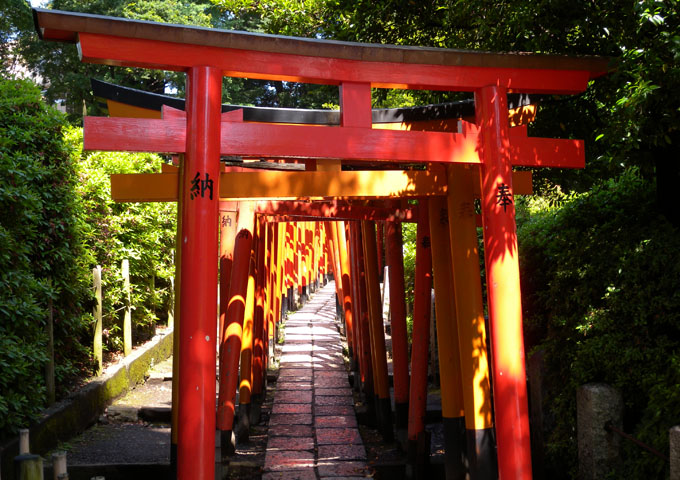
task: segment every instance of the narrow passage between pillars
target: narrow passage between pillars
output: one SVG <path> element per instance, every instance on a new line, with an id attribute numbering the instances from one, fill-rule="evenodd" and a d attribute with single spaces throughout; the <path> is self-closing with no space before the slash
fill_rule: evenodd
<path id="1" fill-rule="evenodd" d="M 327 477 L 361 478 L 370 476 L 366 463 L 366 453 L 357 427 L 352 395 L 343 358 L 339 322 L 335 317 L 335 285 L 331 282 L 324 287 L 319 289 L 300 310 L 290 315 L 285 326 L 285 338 L 280 359 L 280 367 L 269 425 L 269 435 L 265 458 L 263 480 L 294 478 L 314 480 Z"/>

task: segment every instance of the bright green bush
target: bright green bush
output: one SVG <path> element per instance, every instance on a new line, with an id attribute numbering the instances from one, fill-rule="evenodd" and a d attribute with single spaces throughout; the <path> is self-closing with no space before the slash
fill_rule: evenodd
<path id="1" fill-rule="evenodd" d="M 174 258 L 176 215 L 176 203 L 116 203 L 110 197 L 110 173 L 128 173 L 159 172 L 163 161 L 158 155 L 114 152 L 82 152 L 82 128 L 72 128 L 67 135 L 67 141 L 71 145 L 80 180 L 77 189 L 80 196 L 84 212 L 81 228 L 84 250 L 81 260 L 90 269 L 96 265 L 102 265 L 103 308 L 104 314 L 104 347 L 109 351 L 122 351 L 122 308 L 128 303 L 121 272 L 122 259 L 129 259 L 132 293 L 131 297 L 133 332 L 133 342 L 144 340 L 154 333 L 154 326 L 159 320 L 166 321 L 171 299 L 170 279 L 174 274 Z"/>
<path id="2" fill-rule="evenodd" d="M 122 307 L 127 304 L 121 274 L 121 261 L 126 257 L 130 262 L 133 314 L 133 341 L 141 341 L 153 333 L 155 322 L 165 320 L 171 296 L 170 279 L 174 274 L 175 204 L 117 204 L 110 199 L 109 174 L 159 171 L 162 158 L 152 154 L 82 153 L 82 130 L 69 127 L 64 116 L 44 104 L 39 89 L 31 82 L 0 79 L 0 440 L 29 423 L 45 405 L 44 367 L 47 361 L 47 338 L 48 298 L 53 300 L 57 396 L 63 396 L 81 379 L 93 373 L 92 353 L 93 321 L 92 267 L 101 264 L 103 277 L 105 348 L 114 353 L 122 348 Z"/>
<path id="3" fill-rule="evenodd" d="M 66 124 L 64 116 L 42 103 L 39 89 L 31 82 L 0 79 L 0 438 L 35 417 L 45 401 L 43 371 L 46 360 L 47 333 L 46 328 L 48 298 L 52 297 L 54 305 L 56 373 L 57 385 L 66 386 L 71 378 L 88 365 L 88 351 L 81 341 L 85 330 L 80 317 L 82 300 L 87 293 L 81 280 L 82 275 L 77 258 L 80 253 L 79 220 L 80 211 L 76 191 L 77 178 L 74 165 L 62 137 L 62 130 Z"/>
<path id="4" fill-rule="evenodd" d="M 654 186 L 632 170 L 585 194 L 570 196 L 556 195 L 557 201 L 549 202 L 544 199 L 529 201 L 519 216 L 519 242 L 527 347 L 545 348 L 547 365 L 548 454 L 549 478 L 576 478 L 577 461 L 575 392 L 578 385 L 590 382 L 604 382 L 621 389 L 625 405 L 624 430 L 661 451 L 667 451 L 669 427 L 680 423 L 680 300 L 680 232 L 658 214 Z M 667 474 L 662 462 L 625 440 L 621 472 L 612 472 L 613 478 L 664 478 Z"/>

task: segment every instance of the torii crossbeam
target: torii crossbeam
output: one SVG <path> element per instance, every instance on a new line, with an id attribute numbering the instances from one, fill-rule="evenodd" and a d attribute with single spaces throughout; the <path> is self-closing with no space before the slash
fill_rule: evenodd
<path id="1" fill-rule="evenodd" d="M 567 167 L 583 167 L 583 142 L 572 140 L 536 139 L 512 136 L 508 123 L 507 92 L 563 94 L 582 93 L 591 79 L 608 72 L 607 59 L 523 54 L 501 54 L 439 49 L 371 45 L 234 32 L 36 9 L 33 16 L 42 39 L 77 43 L 83 62 L 182 71 L 187 73 L 186 118 L 157 120 L 85 119 L 85 148 L 171 152 L 185 152 L 182 196 L 182 241 L 180 372 L 178 467 L 179 479 L 214 479 L 216 282 L 217 276 L 217 225 L 220 184 L 220 155 L 237 155 L 406 162 L 479 163 L 490 320 L 493 334 L 495 408 L 499 472 L 503 479 L 531 478 L 528 414 L 525 375 L 512 165 Z M 223 76 L 255 78 L 337 85 L 341 87 L 341 127 L 318 127 L 250 124 L 240 121 L 221 121 L 221 92 Z M 474 92 L 478 131 L 465 133 L 388 131 L 372 129 L 371 88 L 402 88 Z"/>

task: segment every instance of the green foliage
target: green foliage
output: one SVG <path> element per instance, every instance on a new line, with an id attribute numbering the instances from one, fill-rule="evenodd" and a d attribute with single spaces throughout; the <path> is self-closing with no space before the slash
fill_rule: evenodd
<path id="1" fill-rule="evenodd" d="M 53 306 L 57 395 L 63 396 L 78 378 L 92 373 L 91 351 L 93 327 L 92 306 L 92 269 L 97 263 L 103 266 L 104 307 L 106 335 L 105 344 L 110 352 L 121 349 L 122 307 L 127 304 L 121 273 L 121 260 L 127 257 L 130 262 L 134 330 L 133 341 L 140 341 L 152 333 L 154 324 L 165 317 L 171 296 L 169 279 L 174 273 L 175 204 L 116 204 L 110 199 L 108 174 L 157 171 L 163 159 L 149 154 L 82 153 L 82 130 L 68 128 L 63 114 L 45 106 L 38 88 L 30 82 L 0 79 L 0 439 L 27 424 L 37 416 L 45 401 L 44 367 L 47 360 L 47 322 L 49 299 Z"/>
<path id="2" fill-rule="evenodd" d="M 45 106 L 35 85 L 30 82 L 0 79 L 0 373 L 0 435 L 15 429 L 36 415 L 45 398 L 45 390 L 42 374 L 46 358 L 46 323 L 48 298 L 53 298 L 57 371 L 57 383 L 65 387 L 71 378 L 87 364 L 87 350 L 80 341 L 85 331 L 81 322 L 79 303 L 87 293 L 80 279 L 84 272 L 77 266 L 80 247 L 75 167 L 62 140 L 65 118 L 58 112 Z"/>
<path id="3" fill-rule="evenodd" d="M 132 313 L 134 341 L 143 340 L 154 331 L 153 327 L 159 319 L 165 320 L 171 299 L 170 279 L 174 274 L 174 255 L 176 220 L 176 203 L 116 203 L 111 199 L 109 175 L 113 173 L 147 173 L 160 171 L 162 160 L 158 155 L 148 154 L 96 152 L 82 153 L 82 129 L 74 128 L 68 132 L 67 138 L 78 166 L 79 185 L 77 190 L 82 202 L 84 213 L 82 229 L 84 251 L 80 261 L 91 269 L 95 265 L 102 265 L 102 274 L 105 347 L 112 352 L 122 350 L 122 309 L 127 303 L 127 295 L 123 288 L 121 265 L 123 259 L 129 259 L 132 289 L 131 304 L 135 307 Z"/>
<path id="4" fill-rule="evenodd" d="M 680 421 L 680 401 L 676 393 L 680 384 L 680 232 L 656 212 L 654 185 L 642 178 L 636 170 L 628 170 L 619 178 L 604 182 L 589 193 L 576 195 L 553 194 L 559 200 L 551 202 L 541 199 L 528 202 L 522 213 L 523 219 L 518 230 L 527 344 L 545 349 L 548 368 L 547 407 L 554 421 L 549 427 L 547 464 L 551 466 L 550 478 L 562 478 L 576 471 L 575 406 L 575 387 L 588 382 L 605 382 L 622 390 L 625 406 L 624 430 L 661 451 L 667 449 L 668 429 Z M 634 445 L 626 444 L 622 470 L 614 478 L 664 478 L 665 472 L 663 464 Z"/>
<path id="5" fill-rule="evenodd" d="M 108 66 L 82 63 L 79 59 L 75 45 L 56 42 L 42 42 L 33 31 L 32 21 L 28 10 L 28 22 L 30 28 L 21 32 L 20 53 L 31 69 L 41 74 L 49 83 L 45 83 L 45 97 L 50 102 L 63 101 L 69 113 L 72 122 L 80 122 L 86 104 L 90 114 L 99 114 L 100 110 L 91 93 L 90 78 L 95 78 L 135 88 L 139 88 L 156 93 L 164 93 L 166 87 L 175 88 L 182 94 L 184 87 L 184 74 L 180 73 L 136 68 L 115 68 Z M 132 2 L 124 0 L 53 0 L 48 3 L 48 8 L 159 22 L 202 26 L 206 27 L 211 26 L 212 16 L 209 2 L 177 0 L 143 0 Z"/>

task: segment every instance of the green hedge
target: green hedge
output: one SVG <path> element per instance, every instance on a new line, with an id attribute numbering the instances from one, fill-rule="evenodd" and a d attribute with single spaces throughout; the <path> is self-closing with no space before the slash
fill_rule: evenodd
<path id="1" fill-rule="evenodd" d="M 82 153 L 82 130 L 70 127 L 62 114 L 46 106 L 37 87 L 32 82 L 0 79 L 0 440 L 36 418 L 46 401 L 44 370 L 47 359 L 47 337 L 48 299 L 53 299 L 57 396 L 61 397 L 93 372 L 92 351 L 93 320 L 92 267 L 100 264 L 103 270 L 105 350 L 117 353 L 122 347 L 122 308 L 126 303 L 120 262 L 127 257 L 130 262 L 134 331 L 132 340 L 138 342 L 153 334 L 155 322 L 165 320 L 171 297 L 170 280 L 174 273 L 175 204 L 116 204 L 110 199 L 109 174 L 158 171 L 163 160 L 157 155 L 144 154 Z"/>
<path id="2" fill-rule="evenodd" d="M 555 194 L 552 204 L 544 198 L 526 201 L 517 215 L 527 348 L 545 348 L 547 363 L 547 445 L 549 478 L 576 478 L 577 461 L 575 393 L 577 386 L 589 382 L 605 382 L 622 390 L 625 407 L 624 430 L 663 452 L 668 452 L 668 428 L 680 423 L 680 265 L 680 232 L 657 213 L 654 185 L 640 177 L 634 169 L 584 194 L 569 196 Z M 612 472 L 612 478 L 665 478 L 667 465 L 625 440 L 622 471 Z"/>
<path id="3" fill-rule="evenodd" d="M 88 291 L 80 280 L 83 272 L 78 268 L 80 249 L 79 222 L 80 211 L 76 193 L 77 183 L 76 168 L 63 141 L 62 131 L 66 124 L 64 116 L 43 104 L 38 88 L 30 82 L 0 79 L 0 435 L 15 429 L 37 414 L 45 399 L 43 370 L 46 359 L 46 315 L 48 297 L 53 297 L 54 303 L 55 341 L 57 361 L 57 383 L 64 386 L 75 373 L 88 366 L 88 349 L 80 342 L 85 330 L 80 317 L 80 303 Z"/>
<path id="4" fill-rule="evenodd" d="M 174 275 L 174 257 L 176 218 L 176 203 L 116 203 L 110 197 L 110 173 L 144 173 L 159 172 L 164 159 L 157 155 L 113 152 L 82 152 L 82 128 L 72 128 L 67 133 L 66 137 L 77 165 L 79 180 L 77 189 L 83 209 L 83 221 L 81 227 L 84 248 L 81 261 L 91 269 L 95 265 L 102 265 L 103 308 L 104 314 L 104 349 L 113 352 L 122 350 L 122 307 L 127 304 L 121 273 L 121 263 L 123 259 L 129 259 L 132 293 L 131 297 L 133 329 L 133 342 L 147 339 L 154 331 L 154 326 L 160 320 L 165 323 L 172 298 L 170 280 Z"/>

